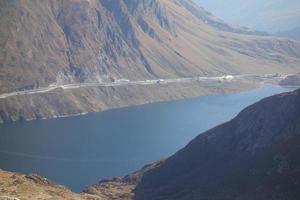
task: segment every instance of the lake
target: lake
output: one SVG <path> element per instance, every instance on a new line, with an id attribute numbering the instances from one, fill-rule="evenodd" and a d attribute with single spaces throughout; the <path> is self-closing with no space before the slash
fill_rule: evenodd
<path id="1" fill-rule="evenodd" d="M 82 191 L 86 186 L 108 177 L 125 175 L 138 169 L 148 163 L 171 155 L 184 146 L 198 134 L 214 126 L 231 119 L 240 111 L 247 106 L 265 97 L 273 94 L 291 90 L 291 88 L 284 88 L 272 85 L 265 85 L 260 88 L 250 91 L 233 94 L 200 97 L 186 100 L 149 104 L 145 105 L 111 110 L 103 112 L 90 114 L 83 116 L 26 122 L 19 122 L 0 125 L 0 168 L 4 170 L 26 173 L 36 173 L 68 187 L 75 191 Z"/>

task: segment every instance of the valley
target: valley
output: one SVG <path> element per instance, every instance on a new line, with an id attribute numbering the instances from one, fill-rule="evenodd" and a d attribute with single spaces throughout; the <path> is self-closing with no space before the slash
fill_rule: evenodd
<path id="1" fill-rule="evenodd" d="M 232 25 L 215 16 L 193 0 L 0 0 L 0 200 L 219 200 L 298 200 L 300 179 L 299 141 L 300 125 L 300 54 L 300 41 L 286 38 L 295 38 L 296 29 L 272 35 L 245 27 Z M 259 20 L 263 17 L 270 26 L 292 27 L 299 21 L 295 16 L 299 0 L 263 2 L 255 1 L 246 3 L 233 0 L 229 2 L 197 0 L 215 6 L 220 5 L 221 12 L 230 10 L 229 14 L 238 20 L 240 16 L 233 13 L 243 13 L 245 22 L 254 23 L 256 27 L 268 27 Z M 282 13 L 291 14 L 288 20 Z M 261 6 L 271 12 L 261 11 Z"/>

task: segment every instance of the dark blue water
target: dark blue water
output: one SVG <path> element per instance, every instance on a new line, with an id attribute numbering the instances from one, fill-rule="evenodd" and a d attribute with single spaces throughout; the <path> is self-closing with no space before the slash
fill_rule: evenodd
<path id="1" fill-rule="evenodd" d="M 171 102 L 150 104 L 146 105 L 112 110 L 99 113 L 89 114 L 85 116 L 26 122 L 22 122 L 0 125 L 0 169 L 25 173 L 35 173 L 49 178 L 76 191 L 80 191 L 86 186 L 104 178 L 115 176 L 121 176 L 140 168 L 147 163 L 171 155 L 184 146 L 198 134 L 233 117 L 245 107 L 265 97 L 292 89 L 276 86 L 267 85 L 252 91 L 234 94 L 202 97 L 186 100 Z"/>

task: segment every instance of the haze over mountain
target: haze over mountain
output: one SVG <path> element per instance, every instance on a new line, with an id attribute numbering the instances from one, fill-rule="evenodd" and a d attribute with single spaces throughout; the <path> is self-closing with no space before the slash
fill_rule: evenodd
<path id="1" fill-rule="evenodd" d="M 86 88 L 78 86 L 71 89 L 59 88 L 54 90 L 53 86 L 73 83 L 102 82 L 110 82 L 123 79 L 138 80 L 202 76 L 219 76 L 231 74 L 250 74 L 293 73 L 299 71 L 300 57 L 300 43 L 286 39 L 266 36 L 262 36 L 261 33 L 228 25 L 206 11 L 189 0 L 122 0 L 118 1 L 108 0 L 30 0 L 1 0 L 0 5 L 0 48 L 0 93 L 9 93 L 0 98 L 0 121 L 14 121 L 22 119 L 31 119 L 70 115 L 98 111 L 109 108 L 161 100 L 184 98 L 203 94 L 203 85 L 195 84 L 190 85 L 198 88 L 188 92 L 181 90 L 182 86 L 168 86 L 171 92 L 162 94 L 161 86 L 153 85 L 151 91 L 145 87 L 92 87 Z M 42 91 L 38 90 L 30 93 L 20 94 L 15 91 L 36 89 L 47 88 Z M 210 93 L 220 90 L 225 91 L 225 87 L 220 85 Z"/>
<path id="2" fill-rule="evenodd" d="M 289 30 L 281 32 L 277 32 L 276 35 L 281 37 L 285 37 L 297 40 L 300 40 L 300 25 L 299 27 Z"/>
<path id="3" fill-rule="evenodd" d="M 290 75 L 288 76 L 280 82 L 281 85 L 288 86 L 300 86 L 300 73 L 292 75 Z"/>
<path id="4" fill-rule="evenodd" d="M 271 33 L 286 31 L 293 29 L 300 26 L 300 1 L 296 0 L 253 0 L 249 1 L 237 0 L 193 0 L 216 15 L 227 22 L 232 24 L 244 26 L 249 27 L 253 29 L 264 31 Z"/>

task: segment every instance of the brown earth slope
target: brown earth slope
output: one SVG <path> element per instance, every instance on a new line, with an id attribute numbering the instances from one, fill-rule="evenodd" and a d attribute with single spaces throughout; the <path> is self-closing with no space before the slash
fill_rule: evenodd
<path id="1" fill-rule="evenodd" d="M 259 33 L 229 26 L 189 0 L 42 0 L 0 0 L 0 94 L 5 93 L 42 87 L 46 87 L 53 83 L 58 84 L 85 82 L 111 81 L 123 78 L 138 80 L 192 76 L 212 76 L 228 74 L 294 73 L 299 71 L 300 57 L 300 42 L 281 38 L 259 35 Z M 82 113 L 112 108 L 108 103 L 111 99 L 106 95 L 96 95 L 107 89 L 94 87 L 89 89 L 73 89 L 70 93 L 62 91 L 58 94 L 64 98 L 57 98 L 56 93 L 49 92 L 45 95 L 23 95 L 10 98 L 0 99 L 0 121 L 13 121 L 23 119 L 47 118 L 56 116 Z M 171 89 L 169 98 L 160 98 L 160 86 L 156 86 L 155 93 L 145 88 L 139 89 L 137 95 L 144 94 L 137 103 L 131 101 L 131 95 L 122 95 L 122 103 L 115 103 L 113 107 L 150 102 L 146 97 L 151 95 L 155 96 L 154 101 L 172 99 L 176 96 L 182 96 L 181 90 Z M 197 93 L 193 92 L 184 96 L 189 97 L 203 94 L 203 90 Z M 123 93 L 131 89 L 121 87 Z M 122 94 L 117 91 L 114 96 L 117 98 Z M 63 109 L 66 105 L 74 109 Z M 219 89 L 226 90 L 222 85 Z M 38 111 L 44 107 L 45 111 Z M 91 95 L 90 89 L 95 96 Z M 108 90 L 116 91 L 112 88 Z"/>
<path id="2" fill-rule="evenodd" d="M 58 185 L 52 182 L 45 178 L 41 177 L 37 175 L 21 175 L 21 174 L 2 171 L 0 169 L 0 200 L 108 200 L 97 196 L 85 194 L 77 194 L 73 193 L 65 187 Z"/>
<path id="3" fill-rule="evenodd" d="M 286 39 L 253 35 L 256 32 L 248 32 L 230 27 L 188 0 L 122 0 L 118 1 L 108 0 L 47 0 L 43 1 L 35 0 L 2 0 L 0 4 L 1 26 L 0 37 L 0 93 L 21 89 L 45 86 L 55 82 L 69 82 L 109 80 L 123 77 L 136 80 L 159 77 L 172 77 L 181 76 L 249 73 L 292 72 L 300 62 L 300 43 Z"/>

